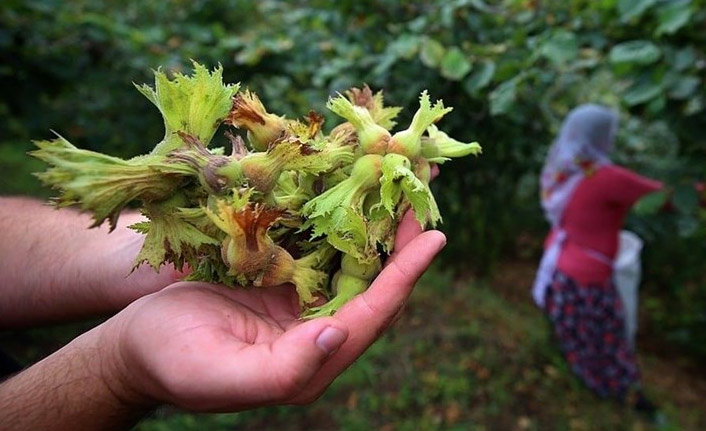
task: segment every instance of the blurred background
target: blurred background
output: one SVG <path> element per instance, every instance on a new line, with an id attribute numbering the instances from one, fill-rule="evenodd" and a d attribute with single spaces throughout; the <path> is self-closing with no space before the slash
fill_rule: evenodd
<path id="1" fill-rule="evenodd" d="M 400 124 L 408 122 L 423 88 L 455 109 L 439 126 L 461 141 L 480 141 L 484 154 L 448 163 L 433 185 L 450 243 L 432 271 L 421 281 L 402 320 L 312 406 L 265 409 L 233 415 L 191 415 L 164 407 L 139 426 L 139 430 L 643 430 L 650 426 L 625 408 L 596 398 L 572 378 L 550 336 L 550 328 L 528 294 L 547 228 L 538 201 L 538 174 L 546 152 L 566 112 L 581 102 L 611 105 L 620 112 L 621 122 L 614 161 L 674 187 L 672 210 L 658 213 L 659 198 L 643 199 L 628 218 L 628 227 L 645 240 L 637 347 L 649 395 L 664 408 L 669 421 L 661 430 L 701 430 L 706 428 L 706 217 L 699 205 L 706 195 L 694 190 L 693 182 L 706 180 L 706 52 L 706 0 L 432 0 L 413 2 L 389 0 L 227 1 L 2 0 L 0 8 L 0 194 L 51 196 L 30 173 L 43 170 L 42 164 L 26 155 L 35 139 L 48 139 L 55 130 L 77 146 L 127 158 L 149 151 L 164 133 L 159 113 L 131 84 L 153 82 L 152 69 L 189 72 L 190 58 L 210 66 L 223 65 L 226 82 L 239 82 L 258 93 L 270 111 L 296 118 L 313 109 L 324 114 L 327 96 L 364 83 L 385 93 L 387 103 L 405 107 Z M 0 333 L 0 341 L 27 364 L 48 353 L 87 327 L 80 325 Z M 338 123 L 327 113 L 327 129 Z"/>

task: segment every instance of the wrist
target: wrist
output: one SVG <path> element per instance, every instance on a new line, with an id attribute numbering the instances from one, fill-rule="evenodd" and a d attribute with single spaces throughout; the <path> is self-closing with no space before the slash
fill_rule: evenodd
<path id="1" fill-rule="evenodd" d="M 29 368 L 0 384 L 0 422 L 3 430 L 50 429 L 70 429 L 76 431 L 103 429 L 129 429 L 155 405 L 133 386 L 129 373 L 121 369 L 121 362 L 107 326 L 102 325 L 78 337 L 58 351 Z"/>
<path id="2" fill-rule="evenodd" d="M 126 310 L 107 321 L 95 329 L 96 333 L 96 343 L 101 346 L 98 350 L 100 357 L 98 363 L 101 364 L 98 372 L 103 383 L 113 398 L 117 407 L 126 411 L 146 412 L 158 405 L 159 401 L 153 398 L 148 392 L 147 388 L 143 386 L 144 381 L 137 374 L 130 364 L 129 353 L 125 347 L 127 343 L 124 339 L 124 328 Z"/>
<path id="3" fill-rule="evenodd" d="M 77 260 L 87 286 L 91 286 L 97 300 L 96 306 L 100 312 L 112 312 L 122 309 L 135 300 L 159 290 L 174 282 L 183 275 L 170 265 L 165 265 L 158 271 L 146 264 L 135 267 L 137 257 L 144 243 L 145 236 L 127 227 L 146 219 L 136 211 L 121 215 L 115 230 L 109 233 L 106 226 L 99 228 L 102 232 L 98 232 L 82 250 Z"/>

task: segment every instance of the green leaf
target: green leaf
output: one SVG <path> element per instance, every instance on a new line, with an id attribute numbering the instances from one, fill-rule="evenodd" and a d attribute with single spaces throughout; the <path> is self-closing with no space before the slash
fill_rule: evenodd
<path id="1" fill-rule="evenodd" d="M 627 105 L 632 106 L 648 102 L 661 94 L 663 90 L 663 87 L 661 83 L 656 83 L 648 80 L 644 80 L 630 87 L 627 92 L 623 94 L 623 99 Z"/>
<path id="2" fill-rule="evenodd" d="M 673 204 L 680 212 L 688 214 L 688 213 L 692 213 L 699 207 L 699 197 L 697 191 L 691 186 L 679 186 L 675 188 L 672 199 Z"/>
<path id="3" fill-rule="evenodd" d="M 481 0 L 468 0 L 467 3 L 479 11 L 489 13 L 493 13 L 494 9 L 488 5 L 488 4 Z"/>
<path id="4" fill-rule="evenodd" d="M 556 66 L 564 65 L 577 58 L 579 46 L 575 34 L 571 32 L 560 30 L 553 34 L 540 48 L 540 54 L 547 58 Z"/>
<path id="5" fill-rule="evenodd" d="M 401 181 L 401 186 L 405 197 L 410 203 L 416 218 L 423 227 L 430 225 L 434 228 L 440 220 L 441 222 L 441 216 L 437 204 L 431 191 L 428 186 L 421 181 L 409 171 Z"/>
<path id="6" fill-rule="evenodd" d="M 168 139 L 175 133 L 179 131 L 186 133 L 195 137 L 206 146 L 211 140 L 222 119 L 229 113 L 232 103 L 231 98 L 239 90 L 239 84 L 231 85 L 225 85 L 222 80 L 223 68 L 219 66 L 210 72 L 206 67 L 194 61 L 194 73 L 190 76 L 176 72 L 171 79 L 160 70 L 155 71 L 155 87 L 153 88 L 145 84 L 134 86 L 157 107 L 163 116 L 165 127 L 165 139 L 153 149 L 153 154 L 165 154 L 181 146 L 183 142 L 179 139 Z"/>
<path id="7" fill-rule="evenodd" d="M 387 52 L 398 58 L 410 59 L 416 55 L 419 48 L 421 38 L 419 36 L 406 33 L 399 37 L 388 46 Z"/>
<path id="8" fill-rule="evenodd" d="M 428 67 L 432 68 L 436 68 L 440 65 L 445 53 L 445 49 L 441 43 L 436 40 L 431 38 L 426 38 L 423 43 L 420 52 L 420 59 L 422 63 Z"/>
<path id="9" fill-rule="evenodd" d="M 646 107 L 646 112 L 652 115 L 658 115 L 664 111 L 666 104 L 667 100 L 664 94 L 660 94 L 660 95 L 650 100 Z"/>
<path id="10" fill-rule="evenodd" d="M 651 64 L 657 61 L 661 56 L 661 51 L 655 44 L 647 40 L 635 40 L 633 41 L 625 42 L 614 46 L 610 52 L 609 57 L 611 62 L 616 64 L 625 63 L 644 65 Z"/>
<path id="11" fill-rule="evenodd" d="M 666 4 L 658 10 L 658 17 L 659 25 L 655 31 L 655 35 L 658 36 L 665 34 L 672 34 L 676 32 L 688 23 L 691 17 L 692 13 L 689 1 L 673 1 Z"/>
<path id="12" fill-rule="evenodd" d="M 482 62 L 480 68 L 478 68 L 465 80 L 463 85 L 466 92 L 471 95 L 475 95 L 479 91 L 487 86 L 491 81 L 495 73 L 496 67 L 495 63 L 491 60 Z"/>
<path id="13" fill-rule="evenodd" d="M 396 207 L 402 195 L 411 205 L 415 216 L 422 226 L 429 224 L 435 226 L 441 218 L 437 205 L 431 192 L 427 185 L 417 178 L 409 168 L 409 161 L 402 156 L 395 154 L 387 154 L 383 160 L 382 167 L 383 174 L 380 180 L 381 185 L 380 192 L 381 200 L 380 204 L 390 215 L 394 215 Z"/>
<path id="14" fill-rule="evenodd" d="M 683 71 L 691 67 L 694 63 L 696 59 L 696 54 L 693 47 L 689 46 L 679 50 L 675 53 L 674 58 L 672 62 L 672 68 L 677 71 Z"/>
<path id="15" fill-rule="evenodd" d="M 220 246 L 219 241 L 203 233 L 196 227 L 182 219 L 177 212 L 169 213 L 169 212 L 152 209 L 156 213 L 150 214 L 153 218 L 148 222 L 142 222 L 129 226 L 134 230 L 147 235 L 140 251 L 135 260 L 135 268 L 145 261 L 157 271 L 163 263 L 172 262 L 180 269 L 185 262 L 193 266 L 197 263 L 196 257 L 200 248 L 206 245 Z"/>
<path id="16" fill-rule="evenodd" d="M 457 47 L 452 47 L 447 51 L 442 60 L 441 65 L 441 75 L 446 78 L 455 81 L 461 80 L 465 76 L 471 71 L 472 65 L 467 56 Z"/>
<path id="17" fill-rule="evenodd" d="M 626 22 L 640 17 L 645 12 L 655 4 L 657 3 L 657 0 L 618 0 L 617 6 L 621 21 Z"/>
<path id="18" fill-rule="evenodd" d="M 516 90 L 517 84 L 515 78 L 502 83 L 494 90 L 489 94 L 490 114 L 494 116 L 506 113 L 510 110 L 516 99 Z"/>
<path id="19" fill-rule="evenodd" d="M 392 217 L 380 211 L 377 218 L 371 217 L 367 224 L 368 232 L 368 240 L 371 245 L 379 245 L 385 253 L 390 253 L 394 248 L 394 244 L 397 221 Z"/>
<path id="20" fill-rule="evenodd" d="M 684 100 L 688 98 L 697 92 L 700 85 L 701 81 L 698 77 L 692 76 L 685 76 L 678 79 L 675 83 L 670 89 L 668 94 L 670 98 L 680 100 Z"/>
<path id="21" fill-rule="evenodd" d="M 450 137 L 445 133 L 439 130 L 435 125 L 431 125 L 427 130 L 428 138 L 422 145 L 422 156 L 426 158 L 429 162 L 443 164 L 451 158 L 462 157 L 472 154 L 477 156 L 482 153 L 482 148 L 477 142 L 465 143 L 461 142 Z"/>
<path id="22" fill-rule="evenodd" d="M 662 190 L 657 192 L 648 194 L 639 200 L 635 205 L 634 210 L 637 214 L 642 215 L 650 215 L 658 213 L 668 200 L 669 196 L 667 191 Z"/>
<path id="23" fill-rule="evenodd" d="M 692 97 L 687 103 L 683 110 L 683 114 L 688 116 L 696 114 L 704 110 L 704 99 L 699 94 L 698 96 Z"/>
<path id="24" fill-rule="evenodd" d="M 681 238 L 688 238 L 694 235 L 698 230 L 701 224 L 698 219 L 694 217 L 689 215 L 689 216 L 680 217 L 677 221 L 677 225 L 678 233 Z"/>
<path id="25" fill-rule="evenodd" d="M 383 159 L 382 168 L 382 172 L 383 174 L 380 179 L 381 186 L 380 191 L 380 204 L 390 215 L 394 215 L 394 210 L 402 195 L 402 191 L 399 185 L 400 174 L 396 171 L 399 165 L 391 162 L 402 160 L 400 156 L 388 156 Z"/>
<path id="26" fill-rule="evenodd" d="M 364 259 L 373 253 L 368 244 L 367 226 L 362 215 L 351 207 L 346 208 L 340 207 L 334 210 L 330 215 L 326 221 L 320 221 L 327 224 L 325 227 L 326 239 L 329 244 L 338 250 L 351 255 L 359 259 Z"/>
<path id="27" fill-rule="evenodd" d="M 75 147 L 63 137 L 50 141 L 39 141 L 35 143 L 39 149 L 31 152 L 31 155 L 49 164 L 49 168 L 44 172 L 36 175 L 42 182 L 62 191 L 57 201 L 58 207 L 79 204 L 82 210 L 93 212 L 94 226 L 98 226 L 107 219 L 113 229 L 121 210 L 130 203 L 138 199 L 158 200 L 168 198 L 181 186 L 184 176 L 189 175 L 189 169 L 180 163 L 166 163 L 164 156 L 154 155 L 141 156 L 126 160 Z"/>

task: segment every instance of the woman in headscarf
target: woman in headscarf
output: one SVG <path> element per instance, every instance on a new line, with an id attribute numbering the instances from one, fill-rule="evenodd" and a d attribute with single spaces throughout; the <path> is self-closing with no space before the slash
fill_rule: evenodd
<path id="1" fill-rule="evenodd" d="M 589 388 L 602 397 L 611 397 L 631 403 L 635 408 L 653 413 L 654 408 L 645 398 L 640 387 L 640 377 L 635 355 L 625 337 L 623 306 L 613 281 L 613 264 L 618 248 L 619 232 L 631 207 L 641 196 L 662 188 L 661 183 L 641 176 L 611 163 L 610 157 L 618 124 L 618 116 L 613 110 L 597 105 L 583 105 L 571 111 L 565 120 L 559 135 L 550 150 L 541 174 L 541 204 L 551 228 L 532 292 L 535 301 L 548 315 L 563 353 L 573 371 Z"/>

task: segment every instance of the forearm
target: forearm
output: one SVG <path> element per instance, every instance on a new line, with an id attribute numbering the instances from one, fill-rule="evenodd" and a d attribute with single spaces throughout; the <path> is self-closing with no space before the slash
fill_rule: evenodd
<path id="1" fill-rule="evenodd" d="M 31 367 L 0 384 L 0 422 L 4 431 L 25 430 L 116 430 L 131 428 L 151 407 L 151 403 L 127 391 L 119 377 L 121 372 L 114 357 L 114 342 L 102 342 L 101 327 L 82 335 L 60 350 Z"/>
<path id="2" fill-rule="evenodd" d="M 92 222 L 89 216 L 70 209 L 57 210 L 39 201 L 20 198 L 0 198 L 0 293 L 3 299 L 0 303 L 0 327 L 15 327 L 84 317 L 117 310 L 150 290 L 144 283 L 152 274 L 151 268 L 142 268 L 129 279 L 134 259 L 143 241 L 143 236 L 126 228 L 127 224 L 139 220 L 139 213 L 121 216 L 119 227 L 110 234 L 107 225 L 88 230 Z"/>

